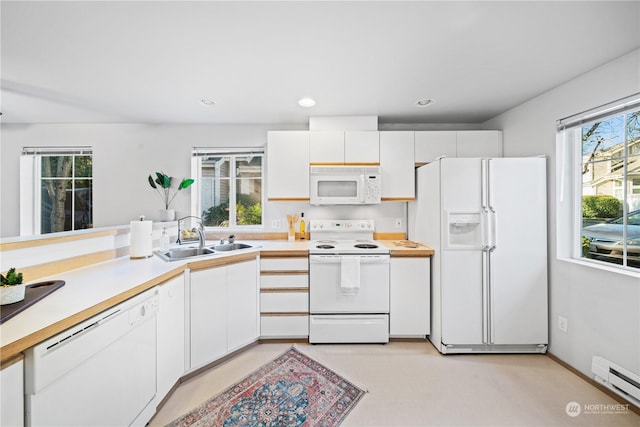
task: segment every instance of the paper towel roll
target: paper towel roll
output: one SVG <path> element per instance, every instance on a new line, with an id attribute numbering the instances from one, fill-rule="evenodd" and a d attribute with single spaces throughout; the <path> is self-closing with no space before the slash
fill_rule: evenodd
<path id="1" fill-rule="evenodd" d="M 138 221 L 131 221 L 130 226 L 130 258 L 135 259 L 146 258 L 152 256 L 152 221 L 148 220 L 140 220 Z"/>

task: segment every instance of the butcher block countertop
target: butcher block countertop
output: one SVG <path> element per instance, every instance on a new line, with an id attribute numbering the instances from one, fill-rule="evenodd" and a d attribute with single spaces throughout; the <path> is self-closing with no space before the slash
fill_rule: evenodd
<path id="1" fill-rule="evenodd" d="M 251 244 L 255 248 L 235 253 L 218 254 L 209 258 L 169 262 L 164 261 L 155 255 L 145 259 L 131 259 L 127 256 L 118 258 L 44 278 L 37 281 L 58 280 L 65 280 L 65 285 L 29 308 L 0 324 L 0 361 L 7 361 L 29 348 L 132 297 L 181 274 L 188 268 L 197 269 L 214 267 L 230 263 L 241 262 L 259 255 L 263 257 L 306 257 L 311 246 L 310 241 L 256 240 L 257 241 L 242 241 Z M 375 240 L 390 249 L 392 257 L 429 257 L 435 252 L 429 247 L 404 240 Z"/>
<path id="2" fill-rule="evenodd" d="M 434 255 L 434 250 L 427 246 L 416 242 L 405 240 L 376 240 L 384 245 L 391 250 L 390 251 L 392 257 L 429 257 Z"/>

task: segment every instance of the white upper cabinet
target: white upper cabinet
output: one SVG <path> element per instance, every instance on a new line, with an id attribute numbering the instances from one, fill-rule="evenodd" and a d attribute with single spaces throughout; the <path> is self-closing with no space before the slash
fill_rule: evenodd
<path id="1" fill-rule="evenodd" d="M 457 131 L 415 131 L 415 163 L 428 163 L 436 159 L 441 156 L 452 157 L 456 157 L 456 145 Z"/>
<path id="2" fill-rule="evenodd" d="M 392 201 L 395 200 L 412 200 L 415 198 L 414 143 L 414 131 L 382 131 L 380 134 L 380 161 L 382 192 L 381 193 L 382 200 Z"/>
<path id="3" fill-rule="evenodd" d="M 323 164 L 332 165 L 353 164 L 376 165 L 380 164 L 379 139 L 379 131 L 311 131 L 309 139 L 309 160 L 311 164 Z"/>
<path id="4" fill-rule="evenodd" d="M 422 164 L 432 162 L 441 156 L 452 157 L 502 157 L 502 132 L 493 130 L 479 130 L 477 131 L 419 131 L 415 132 L 415 163 Z"/>
<path id="5" fill-rule="evenodd" d="M 457 157 L 502 157 L 502 131 L 482 131 L 461 131 L 457 133 Z"/>
<path id="6" fill-rule="evenodd" d="M 267 199 L 272 200 L 309 200 L 309 131 L 304 131 L 268 131 L 267 154 Z"/>
<path id="7" fill-rule="evenodd" d="M 346 131 L 345 137 L 344 162 L 350 164 L 372 164 L 376 165 L 380 163 L 379 135 L 379 131 Z"/>
<path id="8" fill-rule="evenodd" d="M 313 164 L 344 164 L 344 131 L 313 131 L 309 133 L 309 162 Z"/>

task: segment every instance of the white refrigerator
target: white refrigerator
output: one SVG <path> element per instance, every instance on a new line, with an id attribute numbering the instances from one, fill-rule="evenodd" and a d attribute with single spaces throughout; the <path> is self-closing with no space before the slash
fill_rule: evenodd
<path id="1" fill-rule="evenodd" d="M 545 353 L 548 341 L 547 253 L 546 158 L 442 158 L 417 169 L 417 199 L 409 204 L 409 238 L 430 246 L 436 251 L 431 260 L 431 342 L 442 353 Z"/>

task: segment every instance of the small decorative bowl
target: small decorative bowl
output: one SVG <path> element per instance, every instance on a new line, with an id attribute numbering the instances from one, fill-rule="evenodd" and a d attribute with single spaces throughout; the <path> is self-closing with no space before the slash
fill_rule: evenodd
<path id="1" fill-rule="evenodd" d="M 17 285 L 9 286 L 0 286 L 0 305 L 5 305 L 15 303 L 21 301 L 25 298 L 25 283 Z"/>

